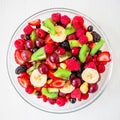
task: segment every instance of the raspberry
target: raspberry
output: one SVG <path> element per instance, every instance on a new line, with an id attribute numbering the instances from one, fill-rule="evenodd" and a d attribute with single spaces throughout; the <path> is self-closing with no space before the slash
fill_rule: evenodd
<path id="1" fill-rule="evenodd" d="M 81 92 L 79 88 L 77 88 L 73 90 L 71 94 L 71 97 L 74 98 L 78 98 L 78 100 L 81 96 Z"/>
<path id="2" fill-rule="evenodd" d="M 61 18 L 61 14 L 59 13 L 53 13 L 51 17 L 53 21 L 58 22 L 59 22 Z"/>
<path id="3" fill-rule="evenodd" d="M 93 59 L 91 55 L 88 55 L 86 59 L 86 63 L 91 62 L 92 62 Z"/>
<path id="4" fill-rule="evenodd" d="M 73 47 L 71 51 L 72 55 L 75 56 L 79 54 L 79 49 L 80 51 L 79 47 Z"/>
<path id="5" fill-rule="evenodd" d="M 80 69 L 80 62 L 76 61 L 77 60 L 70 58 L 72 59 L 69 59 L 66 61 L 67 67 L 70 71 L 76 71 Z"/>
<path id="6" fill-rule="evenodd" d="M 67 16 L 65 15 L 61 17 L 61 23 L 65 26 L 70 23 L 70 18 Z"/>
<path id="7" fill-rule="evenodd" d="M 88 42 L 88 38 L 84 35 L 83 35 L 79 38 L 79 42 L 82 44 L 86 44 Z"/>
<path id="8" fill-rule="evenodd" d="M 53 105 L 54 104 L 56 103 L 56 99 L 52 99 L 48 98 L 48 102 Z"/>
<path id="9" fill-rule="evenodd" d="M 97 69 L 95 63 L 94 62 L 90 62 L 85 64 L 85 68 L 90 68 Z"/>
<path id="10" fill-rule="evenodd" d="M 23 30 L 25 34 L 32 34 L 30 33 L 34 30 L 33 29 L 30 25 L 27 25 Z"/>
<path id="11" fill-rule="evenodd" d="M 19 39 L 14 42 L 14 46 L 18 49 L 24 49 L 25 45 L 24 47 L 25 44 L 25 41 L 23 39 Z"/>
<path id="12" fill-rule="evenodd" d="M 84 36 L 84 30 L 80 28 L 81 29 L 77 29 L 76 31 L 76 35 L 79 39 L 83 34 Z"/>
<path id="13" fill-rule="evenodd" d="M 65 105 L 66 101 L 67 102 L 65 98 L 63 97 L 58 97 L 56 101 L 57 105 L 61 106 L 60 107 Z"/>
<path id="14" fill-rule="evenodd" d="M 88 99 L 89 95 L 89 93 L 85 93 L 87 94 L 82 94 L 81 97 L 81 99 L 86 100 Z"/>
<path id="15" fill-rule="evenodd" d="M 46 44 L 44 48 L 45 52 L 49 54 L 52 54 L 54 50 L 53 51 L 53 46 L 50 44 Z"/>
<path id="16" fill-rule="evenodd" d="M 31 84 L 30 86 L 28 86 L 25 90 L 28 94 L 32 94 L 34 90 L 34 88 Z"/>
<path id="17" fill-rule="evenodd" d="M 36 33 L 39 38 L 44 38 L 46 36 L 46 32 L 43 30 L 39 28 L 39 29 L 36 30 Z"/>
<path id="18" fill-rule="evenodd" d="M 57 50 L 60 55 L 64 55 L 66 51 L 65 50 L 64 48 L 60 47 L 61 48 L 57 48 L 59 49 Z"/>
<path id="19" fill-rule="evenodd" d="M 84 23 L 84 21 L 83 17 L 79 16 L 75 16 L 73 19 L 72 23 L 75 28 L 77 28 L 77 29 L 82 27 Z"/>
<path id="20" fill-rule="evenodd" d="M 76 39 L 76 35 L 75 34 L 71 34 L 66 38 L 69 40 L 75 40 Z"/>
<path id="21" fill-rule="evenodd" d="M 99 64 L 97 68 L 97 69 L 99 73 L 103 73 L 105 70 L 105 65 L 103 64 Z"/>

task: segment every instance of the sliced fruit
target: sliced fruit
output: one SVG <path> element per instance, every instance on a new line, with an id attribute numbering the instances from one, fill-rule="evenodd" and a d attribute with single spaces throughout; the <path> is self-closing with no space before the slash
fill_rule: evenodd
<path id="1" fill-rule="evenodd" d="M 85 82 L 80 86 L 80 91 L 84 94 L 86 94 L 88 92 L 89 88 L 88 89 L 88 84 L 89 83 Z"/>
<path id="2" fill-rule="evenodd" d="M 90 50 L 95 46 L 95 42 L 90 42 L 92 43 L 89 43 L 88 48 L 89 46 Z"/>
<path id="3" fill-rule="evenodd" d="M 56 79 L 51 82 L 51 87 L 58 88 L 62 88 L 64 86 L 65 82 L 65 80 L 60 79 Z"/>
<path id="4" fill-rule="evenodd" d="M 70 81 L 67 81 L 64 86 L 64 87 L 60 89 L 60 92 L 67 94 L 68 93 L 70 93 L 76 88 L 70 84 Z"/>
<path id="5" fill-rule="evenodd" d="M 71 74 L 71 73 L 72 72 L 67 69 L 58 68 L 57 71 L 55 71 L 54 75 L 57 77 L 68 80 Z"/>
<path id="6" fill-rule="evenodd" d="M 16 63 L 17 63 L 21 65 L 25 63 L 25 62 L 22 58 L 21 56 L 22 50 L 18 49 L 16 49 L 14 55 Z"/>
<path id="7" fill-rule="evenodd" d="M 75 32 L 77 30 L 70 24 L 68 24 L 65 29 L 66 35 L 69 35 Z"/>
<path id="8" fill-rule="evenodd" d="M 53 92 L 57 92 L 58 94 L 59 90 L 58 88 L 47 88 L 49 93 Z"/>
<path id="9" fill-rule="evenodd" d="M 29 77 L 28 77 L 25 75 L 21 75 L 17 77 L 19 83 L 23 88 L 27 88 L 30 84 L 30 80 Z"/>
<path id="10" fill-rule="evenodd" d="M 49 34 L 45 37 L 45 44 L 53 44 L 54 42 L 51 38 Z"/>
<path id="11" fill-rule="evenodd" d="M 88 83 L 96 83 L 99 79 L 99 74 L 97 70 L 91 68 L 87 68 L 82 72 L 82 76 L 81 74 L 83 80 L 87 82 Z"/>
<path id="12" fill-rule="evenodd" d="M 110 54 L 108 51 L 104 51 L 100 53 L 97 58 L 97 61 L 102 62 L 110 62 L 111 61 Z"/>
<path id="13" fill-rule="evenodd" d="M 45 27 L 42 23 L 41 25 L 41 29 L 47 32 L 48 34 L 49 32 L 49 28 Z"/>
<path id="14" fill-rule="evenodd" d="M 33 42 L 34 43 L 37 38 L 36 31 L 34 29 L 34 32 L 33 30 L 30 36 L 30 37 Z"/>
<path id="15" fill-rule="evenodd" d="M 41 92 L 43 92 L 41 93 L 49 98 L 57 98 L 58 96 L 58 92 L 48 92 L 48 89 L 46 88 L 42 88 Z"/>
<path id="16" fill-rule="evenodd" d="M 28 24 L 32 26 L 39 26 L 41 22 L 41 20 L 39 19 L 35 19 L 37 20 L 30 21 Z"/>
<path id="17" fill-rule="evenodd" d="M 55 26 L 56 34 L 55 35 L 51 34 L 50 35 L 53 41 L 57 42 L 61 42 L 65 41 L 66 37 L 66 35 L 64 27 L 60 26 Z"/>
<path id="18" fill-rule="evenodd" d="M 42 47 L 37 50 L 37 51 L 33 53 L 31 57 L 31 61 L 43 60 L 46 59 L 46 54 L 44 50 L 44 47 Z"/>
<path id="19" fill-rule="evenodd" d="M 89 42 L 93 41 L 93 37 L 91 33 L 90 32 L 86 32 L 86 35 L 88 39 L 88 43 Z"/>
<path id="20" fill-rule="evenodd" d="M 88 55 L 89 49 L 87 45 L 88 44 L 84 44 L 81 48 L 79 54 L 79 58 L 82 63 L 84 63 L 85 62 Z"/>
<path id="21" fill-rule="evenodd" d="M 78 40 L 69 40 L 68 43 L 69 41 L 70 48 L 77 47 L 82 47 L 82 46 Z"/>
<path id="22" fill-rule="evenodd" d="M 77 88 L 73 90 L 71 94 L 71 97 L 74 98 L 78 98 L 78 100 L 81 96 L 81 92 L 79 88 Z"/>
<path id="23" fill-rule="evenodd" d="M 55 35 L 56 34 L 56 30 L 54 25 L 50 19 L 49 18 L 45 19 L 45 20 L 43 25 L 48 28 L 51 35 Z"/>
<path id="24" fill-rule="evenodd" d="M 38 66 L 42 63 L 38 62 L 32 66 L 28 69 L 27 68 L 27 72 L 30 76 L 34 70 L 38 68 Z"/>
<path id="25" fill-rule="evenodd" d="M 46 60 L 46 64 L 48 65 L 49 69 L 56 69 L 57 68 L 57 64 L 56 63 L 52 63 L 48 57 Z"/>
<path id="26" fill-rule="evenodd" d="M 39 69 L 35 69 L 32 73 L 30 77 L 31 84 L 36 87 L 40 87 L 44 86 L 47 81 L 47 75 L 46 74 L 42 74 L 37 70 Z"/>
<path id="27" fill-rule="evenodd" d="M 95 45 L 91 50 L 90 55 L 92 55 L 92 56 L 96 54 L 98 50 L 102 47 L 105 41 L 101 39 L 100 41 L 95 44 Z"/>
<path id="28" fill-rule="evenodd" d="M 59 55 L 59 61 L 62 62 L 66 60 L 71 57 L 71 53 L 69 52 L 67 52 L 63 55 Z"/>

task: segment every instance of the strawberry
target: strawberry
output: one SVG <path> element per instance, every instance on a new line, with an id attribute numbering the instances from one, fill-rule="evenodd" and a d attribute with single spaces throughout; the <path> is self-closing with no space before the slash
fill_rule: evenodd
<path id="1" fill-rule="evenodd" d="M 95 46 L 95 42 L 91 42 L 88 47 L 91 49 Z"/>
<path id="2" fill-rule="evenodd" d="M 30 78 L 29 80 L 28 76 L 24 75 L 21 75 L 17 77 L 19 83 L 23 88 L 27 88 L 30 84 Z"/>
<path id="3" fill-rule="evenodd" d="M 48 57 L 46 60 L 46 64 L 48 65 L 49 69 L 56 69 L 57 67 L 56 63 L 52 63 L 49 59 Z"/>
<path id="4" fill-rule="evenodd" d="M 16 63 L 17 63 L 21 65 L 25 63 L 26 62 L 22 59 L 21 54 L 22 50 L 18 49 L 16 49 L 14 55 Z"/>
<path id="5" fill-rule="evenodd" d="M 51 87 L 58 88 L 62 88 L 64 86 L 65 82 L 64 80 L 60 79 L 56 79 L 52 81 L 51 86 Z"/>
<path id="6" fill-rule="evenodd" d="M 39 26 L 41 22 L 41 20 L 39 19 L 35 19 L 37 20 L 30 21 L 28 24 L 32 26 Z"/>
<path id="7" fill-rule="evenodd" d="M 49 34 L 45 37 L 45 44 L 53 44 L 54 42 L 51 38 Z"/>
<path id="8" fill-rule="evenodd" d="M 98 55 L 97 60 L 99 62 L 110 62 L 111 61 L 110 54 L 108 51 L 104 51 L 102 52 Z"/>

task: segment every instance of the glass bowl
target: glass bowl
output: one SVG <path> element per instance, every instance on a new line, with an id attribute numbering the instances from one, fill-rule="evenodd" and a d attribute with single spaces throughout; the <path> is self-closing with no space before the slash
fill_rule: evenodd
<path id="1" fill-rule="evenodd" d="M 14 45 L 14 41 L 19 38 L 20 34 L 23 33 L 23 29 L 28 22 L 29 21 L 39 18 L 42 20 L 49 17 L 52 13 L 59 12 L 64 15 L 66 14 L 67 15 L 72 18 L 74 17 L 72 16 L 78 15 L 83 16 L 84 20 L 85 20 L 85 24 L 86 26 L 91 25 L 95 28 L 93 29 L 98 32 L 102 37 L 105 41 L 105 43 L 103 47 L 102 48 L 103 50 L 107 50 L 111 52 L 109 53 L 112 53 L 109 43 L 109 42 L 104 32 L 103 31 L 92 19 L 85 15 L 77 11 L 71 9 L 61 8 L 50 8 L 52 9 L 47 9 L 39 12 L 35 14 L 34 14 L 28 18 L 23 21 L 18 27 L 14 33 L 10 41 L 7 53 L 7 68 L 8 72 L 11 82 L 15 89 L 22 98 L 28 103 L 36 108 L 37 108 L 44 111 L 54 113 L 67 113 L 79 110 L 84 108 L 89 105 L 97 99 L 104 91 L 104 90 L 110 79 L 112 70 L 112 63 L 111 61 L 108 65 L 107 63 L 105 74 L 104 72 L 101 76 L 101 79 L 98 85 L 99 85 L 99 89 L 94 94 L 90 94 L 89 98 L 80 102 L 76 102 L 75 104 L 67 103 L 65 106 L 61 107 L 60 107 L 56 105 L 52 105 L 47 102 L 43 102 L 41 99 L 37 99 L 35 96 L 27 94 L 24 89 L 20 86 L 17 80 L 17 75 L 15 74 L 15 70 L 18 65 L 16 63 L 14 59 L 14 53 L 15 49 Z"/>

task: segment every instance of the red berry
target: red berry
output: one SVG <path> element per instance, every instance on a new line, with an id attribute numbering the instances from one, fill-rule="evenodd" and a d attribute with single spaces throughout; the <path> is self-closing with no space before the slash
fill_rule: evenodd
<path id="1" fill-rule="evenodd" d="M 52 54 L 54 52 L 53 45 L 51 44 L 46 44 L 44 48 L 46 53 L 48 54 Z"/>
<path id="2" fill-rule="evenodd" d="M 33 44 L 32 40 L 27 40 L 26 43 L 26 48 L 31 49 L 33 48 Z"/>
<path id="3" fill-rule="evenodd" d="M 21 54 L 21 58 L 26 62 L 31 60 L 32 52 L 28 50 L 22 50 Z"/>
<path id="4" fill-rule="evenodd" d="M 71 51 L 71 52 L 73 56 L 77 56 L 79 53 L 79 49 L 80 51 L 79 47 L 73 47 Z"/>
<path id="5" fill-rule="evenodd" d="M 75 16 L 73 19 L 72 23 L 75 28 L 77 28 L 77 29 L 82 27 L 84 23 L 84 21 L 83 17 L 79 16 Z"/>
<path id="6" fill-rule="evenodd" d="M 41 20 L 39 19 L 35 19 L 37 20 L 30 21 L 28 24 L 32 26 L 39 26 L 41 22 Z"/>
<path id="7" fill-rule="evenodd" d="M 24 49 L 25 45 L 24 47 L 25 44 L 25 41 L 23 39 L 19 39 L 14 42 L 14 46 L 18 49 Z"/>
<path id="8" fill-rule="evenodd" d="M 96 82 L 95 84 L 89 84 L 88 88 L 89 86 L 89 93 L 93 93 L 97 91 L 98 90 L 98 86 Z"/>
<path id="9" fill-rule="evenodd" d="M 59 61 L 59 57 L 57 53 L 52 53 L 54 54 L 51 54 L 49 58 L 52 63 L 58 63 Z"/>
<path id="10" fill-rule="evenodd" d="M 69 59 L 66 61 L 67 67 L 70 71 L 76 71 L 80 69 L 80 62 L 76 61 L 77 60 L 70 58 L 72 59 Z"/>
<path id="11" fill-rule="evenodd" d="M 24 34 L 22 34 L 21 33 L 20 38 L 24 40 Z"/>
<path id="12" fill-rule="evenodd" d="M 79 39 L 80 44 L 86 44 L 88 42 L 88 38 L 84 35 L 82 35 Z"/>
<path id="13" fill-rule="evenodd" d="M 77 88 L 73 90 L 71 94 L 71 97 L 74 98 L 78 98 L 78 100 L 81 96 L 81 93 L 80 88 Z"/>
<path id="14" fill-rule="evenodd" d="M 65 26 L 70 23 L 70 18 L 66 15 L 62 16 L 61 17 L 61 22 L 63 25 L 64 26 Z"/>
<path id="15" fill-rule="evenodd" d="M 39 48 L 44 46 L 44 40 L 40 38 L 38 38 L 35 42 L 36 46 Z"/>
<path id="16" fill-rule="evenodd" d="M 46 32 L 43 30 L 39 28 L 39 29 L 36 30 L 37 37 L 42 38 L 44 38 L 46 36 Z"/>
<path id="17" fill-rule="evenodd" d="M 86 100 L 88 99 L 89 95 L 89 93 L 85 93 L 87 94 L 81 94 L 81 99 Z"/>
<path id="18" fill-rule="evenodd" d="M 56 99 L 52 99 L 48 98 L 48 102 L 53 105 L 56 103 Z"/>
<path id="19" fill-rule="evenodd" d="M 47 65 L 43 63 L 39 65 L 38 70 L 41 74 L 47 74 L 49 70 Z"/>
<path id="20" fill-rule="evenodd" d="M 59 13 L 53 13 L 51 17 L 53 21 L 58 22 L 59 22 L 61 18 L 61 14 Z"/>
<path id="21" fill-rule="evenodd" d="M 64 106 L 66 102 L 66 98 L 62 97 L 58 97 L 56 101 L 57 105 L 61 107 L 62 106 Z"/>
<path id="22" fill-rule="evenodd" d="M 80 86 L 81 82 L 82 81 L 78 78 L 74 78 L 70 80 L 71 84 L 76 87 L 76 88 Z"/>
<path id="23" fill-rule="evenodd" d="M 67 39 L 70 40 L 75 40 L 76 39 L 76 35 L 75 34 L 72 34 L 68 35 Z"/>
<path id="24" fill-rule="evenodd" d="M 31 34 L 33 30 L 33 28 L 29 25 L 27 25 L 23 30 L 25 34 Z"/>
<path id="25" fill-rule="evenodd" d="M 103 64 L 99 64 L 97 67 L 97 69 L 99 73 L 103 73 L 105 70 L 105 65 Z"/>
<path id="26" fill-rule="evenodd" d="M 86 63 L 91 62 L 92 62 L 93 59 L 91 55 L 88 55 L 86 59 Z"/>
<path id="27" fill-rule="evenodd" d="M 61 48 L 58 48 L 57 52 L 59 53 L 57 54 L 64 55 L 66 51 L 65 50 L 64 48 L 60 47 Z"/>
<path id="28" fill-rule="evenodd" d="M 84 36 L 84 30 L 81 28 L 80 28 L 76 30 L 76 35 L 79 39 L 83 34 Z"/>
<path id="29" fill-rule="evenodd" d="M 26 87 L 25 91 L 29 94 L 32 94 L 34 91 L 34 87 L 32 85 L 28 85 L 30 86 Z"/>
<path id="30" fill-rule="evenodd" d="M 90 68 L 97 69 L 95 63 L 94 62 L 90 62 L 85 64 L 85 68 Z"/>

